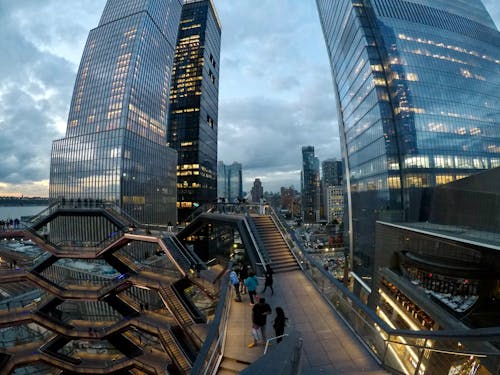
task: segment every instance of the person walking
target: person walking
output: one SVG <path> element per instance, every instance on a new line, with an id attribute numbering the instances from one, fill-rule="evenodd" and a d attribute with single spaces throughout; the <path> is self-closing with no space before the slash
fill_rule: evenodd
<path id="1" fill-rule="evenodd" d="M 275 332 L 275 336 L 279 338 L 277 338 L 277 343 L 281 342 L 283 338 L 284 337 L 279 337 L 277 336 L 282 336 L 284 333 L 284 329 L 286 325 L 286 321 L 289 319 L 285 316 L 284 311 L 281 307 L 276 307 L 275 312 L 276 310 L 276 316 L 274 320 L 273 327 Z"/>
<path id="2" fill-rule="evenodd" d="M 235 267 L 233 267 L 229 275 L 229 277 L 230 281 L 234 288 L 236 295 L 235 301 L 237 302 L 241 302 L 241 297 L 239 289 L 239 280 Z"/>
<path id="3" fill-rule="evenodd" d="M 272 312 L 270 305 L 266 303 L 265 298 L 260 298 L 259 302 L 253 306 L 252 311 L 252 330 L 253 342 L 247 345 L 250 349 L 256 345 L 261 341 L 265 344 L 266 338 L 266 331 L 267 315 L 270 315 Z"/>
<path id="4" fill-rule="evenodd" d="M 248 268 L 243 261 L 240 265 L 239 277 L 240 283 L 240 293 L 243 295 L 247 293 L 247 288 L 245 284 L 245 281 L 248 276 Z"/>
<path id="5" fill-rule="evenodd" d="M 274 294 L 273 285 L 273 271 L 270 265 L 268 263 L 266 266 L 265 279 L 265 283 L 264 288 L 261 293 L 262 294 L 265 292 L 268 286 L 270 287 L 272 295 Z"/>
<path id="6" fill-rule="evenodd" d="M 256 276 L 254 272 L 250 272 L 249 275 L 244 282 L 247 288 L 249 297 L 250 299 L 250 304 L 253 305 L 255 304 L 254 297 L 255 295 L 256 297 L 256 292 L 258 284 L 258 281 Z"/>

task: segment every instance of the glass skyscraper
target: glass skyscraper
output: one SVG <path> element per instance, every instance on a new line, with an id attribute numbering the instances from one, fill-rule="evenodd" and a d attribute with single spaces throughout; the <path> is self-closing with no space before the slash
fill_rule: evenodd
<path id="1" fill-rule="evenodd" d="M 225 198 L 227 203 L 233 203 L 239 199 L 243 198 L 242 177 L 242 166 L 239 162 L 234 162 L 230 165 L 225 165 L 222 160 L 218 162 L 217 179 L 217 198 Z"/>
<path id="2" fill-rule="evenodd" d="M 49 196 L 52 201 L 63 199 L 67 202 L 82 202 L 90 200 L 102 200 L 117 204 L 140 222 L 154 224 L 165 224 L 176 221 L 175 201 L 176 197 L 175 174 L 176 152 L 167 147 L 167 123 L 171 72 L 182 5 L 181 0 L 108 0 L 97 28 L 91 30 L 82 57 L 75 84 L 65 138 L 53 142 L 51 161 L 50 188 Z"/>
<path id="3" fill-rule="evenodd" d="M 428 215 L 430 188 L 500 165 L 500 35 L 481 1 L 457 0 L 453 1 L 437 0 L 360 0 L 316 0 L 331 65 L 337 99 L 340 133 L 346 180 L 349 239 L 354 270 L 360 276 L 370 278 L 373 272 L 374 236 L 375 221 L 379 219 L 387 221 L 413 221 L 426 220 Z"/>
<path id="4" fill-rule="evenodd" d="M 221 27 L 214 4 L 211 0 L 185 0 L 180 23 L 172 75 L 172 85 L 170 95 L 170 107 L 168 137 L 169 146 L 178 151 L 177 180 L 177 197 L 178 217 L 180 222 L 184 221 L 198 205 L 215 201 L 217 197 L 217 155 L 218 97 Z"/>
<path id="5" fill-rule="evenodd" d="M 305 223 L 314 223 L 320 220 L 320 178 L 319 159 L 315 155 L 313 146 L 303 146 L 302 149 L 303 164 L 302 173 L 302 184 L 301 188 L 302 198 L 302 207 L 303 219 Z"/>
<path id="6" fill-rule="evenodd" d="M 342 185 L 343 174 L 342 167 L 342 161 L 335 159 L 326 159 L 321 163 L 322 175 L 322 181 L 325 186 L 338 186 Z"/>

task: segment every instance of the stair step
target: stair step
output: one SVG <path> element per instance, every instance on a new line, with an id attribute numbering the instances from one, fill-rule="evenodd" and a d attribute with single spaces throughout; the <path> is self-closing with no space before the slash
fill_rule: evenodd
<path id="1" fill-rule="evenodd" d="M 300 267 L 297 265 L 292 267 L 293 266 L 287 267 L 274 269 L 274 272 L 277 273 L 281 273 L 295 271 L 300 270 Z"/>
<path id="2" fill-rule="evenodd" d="M 290 262 L 271 262 L 273 269 L 275 268 L 284 267 L 292 266 L 296 265 L 296 262 L 288 261 Z"/>
<path id="3" fill-rule="evenodd" d="M 266 249 L 267 255 L 273 268 L 277 272 L 285 272 L 300 269 L 300 268 L 287 243 L 273 221 L 270 217 L 260 217 L 252 216 L 253 220 L 259 236 L 265 249 Z"/>
<path id="4" fill-rule="evenodd" d="M 237 374 L 242 371 L 246 368 L 248 367 L 249 363 L 230 358 L 226 357 L 224 357 L 221 363 L 219 372 L 217 373 L 220 374 L 220 369 L 228 370 L 226 371 L 231 371 L 231 373 Z"/>

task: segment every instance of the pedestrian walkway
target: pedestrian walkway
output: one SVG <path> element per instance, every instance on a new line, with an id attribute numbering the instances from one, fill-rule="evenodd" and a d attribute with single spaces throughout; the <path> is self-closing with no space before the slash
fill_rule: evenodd
<path id="1" fill-rule="evenodd" d="M 275 307 L 281 306 L 290 320 L 285 332 L 290 329 L 295 329 L 301 333 L 303 341 L 302 374 L 307 375 L 330 374 L 364 374 L 377 375 L 388 374 L 380 366 L 350 330 L 323 299 L 302 271 L 298 271 L 274 274 L 274 296 L 268 288 L 265 294 L 260 294 L 272 308 L 273 314 L 268 316 L 267 333 L 268 338 L 275 335 L 272 326 L 275 316 Z M 253 341 L 251 334 L 251 308 L 248 295 L 242 295 L 243 302 L 238 303 L 233 300 L 229 316 L 227 336 L 225 347 L 225 361 L 239 363 L 242 368 L 256 360 L 263 354 L 264 346 L 260 345 L 253 348 L 247 348 L 248 344 Z M 258 292 L 263 289 L 263 279 L 260 279 Z"/>

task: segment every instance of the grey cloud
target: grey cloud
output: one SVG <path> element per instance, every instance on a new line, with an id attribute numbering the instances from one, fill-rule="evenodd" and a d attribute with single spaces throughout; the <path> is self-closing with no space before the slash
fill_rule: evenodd
<path id="1" fill-rule="evenodd" d="M 498 1 L 499 0 L 483 0 L 483 2 L 486 8 L 489 12 L 493 19 L 493 20 L 496 24 L 497 28 L 499 28 L 500 26 L 500 5 Z"/>
<path id="2" fill-rule="evenodd" d="M 250 178 L 263 174 L 272 175 L 271 171 L 278 171 L 284 174 L 301 169 L 301 146 L 306 145 L 314 145 L 320 158 L 338 157 L 340 153 L 335 104 L 332 90 L 327 80 L 326 85 L 319 75 L 316 79 L 305 85 L 300 95 L 292 100 L 265 97 L 239 98 L 220 103 L 219 151 L 219 160 L 236 161 L 243 163 L 244 175 Z M 280 187 L 275 185 L 274 190 Z M 329 90 L 331 94 L 326 94 Z"/>
<path id="3" fill-rule="evenodd" d="M 3 135 L 0 139 L 0 160 L 2 160 L 2 167 L 0 171 L 0 180 L 4 182 L 24 182 L 48 179 L 48 164 L 47 156 L 50 152 L 50 141 L 57 136 L 57 131 L 44 125 L 51 120 L 44 113 L 45 106 L 40 107 L 28 94 L 17 88 L 13 88 L 1 97 L 0 107 L 5 116 L 4 120 L 0 124 Z"/>
<path id="4" fill-rule="evenodd" d="M 3 37 L 2 48 L 5 52 L 0 60 L 0 72 L 2 79 L 0 86 L 0 127 L 2 134 L 0 138 L 0 159 L 2 163 L 0 170 L 0 182 L 15 184 L 14 189 L 19 188 L 23 182 L 31 188 L 38 186 L 37 181 L 47 180 L 49 176 L 51 142 L 62 135 L 56 128 L 56 123 L 66 119 L 75 75 L 76 66 L 69 61 L 44 50 L 35 42 L 47 39 L 47 43 L 51 43 L 49 34 L 62 31 L 56 28 L 48 32 L 50 20 L 41 16 L 50 16 L 42 11 L 40 15 L 43 22 L 30 17 L 20 21 L 25 15 L 40 9 L 40 1 L 25 1 L 20 4 L 16 2 L 3 2 L 0 6 L 0 19 Z M 30 33 L 22 26 L 27 24 L 31 27 Z M 45 7 L 56 2 L 44 2 Z M 32 39 L 30 34 L 38 36 Z M 48 195 L 46 191 L 39 194 Z"/>

